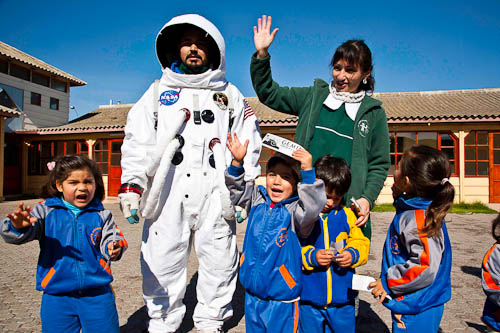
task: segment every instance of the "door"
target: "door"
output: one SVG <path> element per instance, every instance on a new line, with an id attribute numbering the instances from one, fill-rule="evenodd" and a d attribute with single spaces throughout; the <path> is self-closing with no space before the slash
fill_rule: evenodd
<path id="1" fill-rule="evenodd" d="M 117 196 L 121 183 L 121 175 L 122 171 L 120 161 L 121 163 L 121 146 L 124 139 L 115 139 L 110 141 L 109 161 L 108 176 L 108 196 Z"/>
<path id="2" fill-rule="evenodd" d="M 489 161 L 490 159 L 489 166 L 489 203 L 500 203 L 500 133 L 490 133 L 489 136 Z"/>
<path id="3" fill-rule="evenodd" d="M 17 135 L 11 134 L 5 134 L 4 159 L 4 184 L 3 191 L 4 195 L 10 195 L 21 194 L 21 150 L 21 141 Z"/>

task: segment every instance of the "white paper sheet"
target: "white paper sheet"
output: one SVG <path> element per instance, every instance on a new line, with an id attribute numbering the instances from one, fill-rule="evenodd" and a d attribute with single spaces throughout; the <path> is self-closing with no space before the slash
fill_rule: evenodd
<path id="1" fill-rule="evenodd" d="M 294 142 L 278 136 L 270 133 L 268 133 L 263 137 L 262 145 L 266 147 L 284 154 L 288 156 L 292 157 L 292 153 L 297 150 L 303 148 L 303 147 Z"/>

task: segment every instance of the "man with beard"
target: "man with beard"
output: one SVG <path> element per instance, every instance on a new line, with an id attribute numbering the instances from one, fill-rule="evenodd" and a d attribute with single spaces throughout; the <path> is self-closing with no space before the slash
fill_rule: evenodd
<path id="1" fill-rule="evenodd" d="M 258 160 L 261 148 L 261 140 L 256 117 L 238 89 L 225 80 L 225 47 L 223 37 L 213 24 L 199 15 L 189 14 L 173 18 L 161 30 L 156 39 L 157 56 L 163 70 L 161 79 L 153 84 L 129 112 L 122 149 L 122 184 L 119 194 L 124 215 L 130 223 L 138 223 L 137 212 L 141 196 L 141 215 L 145 218 L 141 251 L 141 267 L 143 278 L 143 294 L 150 318 L 148 332 L 175 332 L 180 325 L 186 310 L 183 301 L 186 288 L 186 264 L 193 245 L 199 261 L 197 292 L 197 303 L 193 316 L 194 325 L 200 332 L 219 332 L 224 321 L 232 316 L 231 300 L 236 286 L 238 259 L 236 244 L 234 211 L 224 179 L 224 172 L 233 157 L 226 147 L 227 133 L 236 134 L 244 142 L 248 140 L 248 154 L 243 163 L 248 181 L 260 175 Z"/>

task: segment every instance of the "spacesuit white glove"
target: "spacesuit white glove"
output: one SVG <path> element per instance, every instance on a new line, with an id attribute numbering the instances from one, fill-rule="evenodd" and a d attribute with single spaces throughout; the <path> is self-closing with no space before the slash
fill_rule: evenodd
<path id="1" fill-rule="evenodd" d="M 125 193 L 121 193 L 118 195 L 120 199 L 120 207 L 123 214 L 127 221 L 132 224 L 139 223 L 139 218 L 138 213 L 140 196 L 136 193 L 132 192 Z"/>

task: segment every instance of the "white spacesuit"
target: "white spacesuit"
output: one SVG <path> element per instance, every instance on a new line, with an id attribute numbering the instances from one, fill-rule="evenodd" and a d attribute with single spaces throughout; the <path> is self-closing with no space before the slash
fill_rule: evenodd
<path id="1" fill-rule="evenodd" d="M 143 279 L 143 293 L 150 317 L 149 332 L 173 332 L 180 326 L 185 312 L 183 301 L 186 288 L 186 267 L 192 243 L 199 262 L 197 290 L 198 303 L 192 316 L 197 330 L 217 330 L 232 314 L 231 301 L 236 285 L 238 264 L 235 231 L 234 210 L 230 204 L 223 174 L 232 157 L 225 145 L 228 132 L 237 134 L 242 141 L 249 139 L 250 143 L 244 165 L 248 180 L 261 175 L 258 160 L 261 148 L 261 139 L 256 117 L 237 88 L 225 80 L 225 47 L 223 37 L 213 24 L 201 16 L 190 14 L 173 18 L 162 29 L 156 39 L 158 58 L 164 71 L 159 83 L 152 84 L 129 112 L 122 149 L 122 185 L 120 195 L 126 218 L 142 193 L 141 212 L 145 217 L 141 253 L 141 264 Z M 219 54 L 209 54 L 211 68 L 200 74 L 181 74 L 170 68 L 179 53 L 178 38 L 184 28 L 194 25 L 202 29 L 216 44 Z"/>

